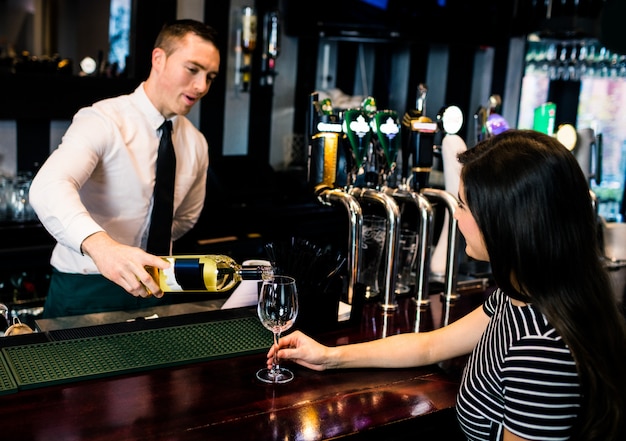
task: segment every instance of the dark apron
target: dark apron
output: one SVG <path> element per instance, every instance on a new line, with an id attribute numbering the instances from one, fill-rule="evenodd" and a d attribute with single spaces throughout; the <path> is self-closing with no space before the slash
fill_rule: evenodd
<path id="1" fill-rule="evenodd" d="M 168 304 L 166 297 L 159 299 L 153 297 L 147 298 L 135 297 L 116 284 L 99 274 L 81 274 L 63 273 L 53 268 L 48 294 L 44 306 L 43 318 L 49 318 L 105 312 L 133 310 Z"/>

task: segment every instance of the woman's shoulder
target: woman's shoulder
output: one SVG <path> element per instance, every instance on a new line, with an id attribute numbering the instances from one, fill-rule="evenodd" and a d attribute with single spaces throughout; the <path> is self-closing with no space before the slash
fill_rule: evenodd
<path id="1" fill-rule="evenodd" d="M 483 304 L 483 309 L 486 314 L 490 317 L 496 314 L 498 310 L 504 307 L 507 302 L 508 298 L 504 292 L 499 288 L 495 288 L 489 296 L 485 300 Z"/>

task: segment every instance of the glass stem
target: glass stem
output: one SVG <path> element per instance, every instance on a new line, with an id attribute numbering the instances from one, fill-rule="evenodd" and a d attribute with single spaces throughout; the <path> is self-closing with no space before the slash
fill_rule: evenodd
<path id="1" fill-rule="evenodd" d="M 273 362 L 272 371 L 276 373 L 278 373 L 280 368 L 279 364 L 279 360 L 277 354 L 277 349 L 274 353 L 273 358 Z M 274 343 L 277 347 L 281 332 L 279 331 L 274 333 Z"/>

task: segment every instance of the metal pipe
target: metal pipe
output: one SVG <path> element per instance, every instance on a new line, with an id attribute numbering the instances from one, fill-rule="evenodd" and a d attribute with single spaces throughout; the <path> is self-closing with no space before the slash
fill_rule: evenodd
<path id="1" fill-rule="evenodd" d="M 398 306 L 395 297 L 395 287 L 397 276 L 397 260 L 400 237 L 399 225 L 400 215 L 399 207 L 394 198 L 381 191 L 369 188 L 352 187 L 349 192 L 358 199 L 366 200 L 380 204 L 384 207 L 388 223 L 388 229 L 386 233 L 386 259 L 384 285 L 384 298 L 381 305 L 384 311 L 394 311 Z"/>
<path id="2" fill-rule="evenodd" d="M 448 229 L 448 239 L 446 259 L 445 281 L 443 297 L 444 311 L 443 326 L 447 326 L 449 323 L 450 307 L 452 302 L 458 299 L 459 295 L 455 292 L 457 283 L 458 265 L 458 244 L 459 232 L 457 226 L 457 222 L 454 216 L 455 212 L 458 207 L 458 202 L 454 196 L 445 190 L 430 188 L 424 188 L 420 192 L 430 200 L 434 199 L 443 202 L 445 205 L 449 216 Z"/>
<path id="3" fill-rule="evenodd" d="M 353 196 L 339 189 L 326 189 L 318 193 L 318 200 L 326 205 L 334 205 L 339 202 L 345 207 L 349 217 L 349 224 L 348 243 L 349 245 L 347 265 L 350 272 L 349 276 L 347 296 L 347 303 L 352 305 L 354 296 L 354 288 L 359 276 L 360 268 L 361 239 L 362 235 L 362 227 L 363 219 L 361 206 Z"/>
<path id="4" fill-rule="evenodd" d="M 416 206 L 420 214 L 420 230 L 418 235 L 417 246 L 416 285 L 416 293 L 415 298 L 418 308 L 418 313 L 421 306 L 427 306 L 430 301 L 427 297 L 428 293 L 428 285 L 430 270 L 430 255 L 432 246 L 433 226 L 433 213 L 431 204 L 426 197 L 416 192 L 399 188 L 387 188 L 383 190 L 396 199 L 402 201 L 412 203 Z M 420 319 L 419 314 L 416 323 L 415 332 L 418 332 Z"/>

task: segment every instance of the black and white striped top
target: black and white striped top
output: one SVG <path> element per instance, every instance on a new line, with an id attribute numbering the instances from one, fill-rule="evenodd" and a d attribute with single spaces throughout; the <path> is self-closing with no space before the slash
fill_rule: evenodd
<path id="1" fill-rule="evenodd" d="M 483 309 L 491 318 L 485 331 L 470 357 L 464 372 L 457 402 L 457 415 L 462 428 L 469 440 L 502 440 L 504 428 L 523 438 L 542 441 L 567 440 L 580 408 L 580 396 L 579 381 L 574 361 L 567 346 L 541 313 L 531 305 L 517 307 L 511 304 L 509 297 L 498 289 L 484 302 Z"/>

